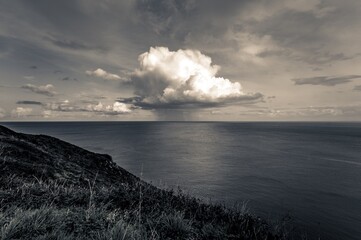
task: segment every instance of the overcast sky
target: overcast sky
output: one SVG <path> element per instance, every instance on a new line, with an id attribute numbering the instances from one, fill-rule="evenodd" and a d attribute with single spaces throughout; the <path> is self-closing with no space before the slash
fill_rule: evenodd
<path id="1" fill-rule="evenodd" d="M 308 121 L 361 121 L 361 0 L 145 0 L 64 0 L 60 1 L 38 0 L 0 1 L 0 120 L 163 120 L 277 121 L 281 120 Z"/>

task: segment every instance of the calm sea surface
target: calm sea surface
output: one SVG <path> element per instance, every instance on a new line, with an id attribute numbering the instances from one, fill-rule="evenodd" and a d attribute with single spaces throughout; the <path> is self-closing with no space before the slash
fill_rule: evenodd
<path id="1" fill-rule="evenodd" d="M 361 123 L 263 123 L 181 122 L 43 122 L 35 123 L 19 122 L 15 123 L 0 123 L 14 130 L 29 133 L 51 135 L 93 151 L 110 154 L 119 165 L 133 173 L 159 186 L 179 186 L 194 195 L 208 200 L 219 201 L 229 204 L 246 201 L 252 212 L 267 219 L 279 219 L 288 214 L 292 216 L 295 226 L 301 231 L 307 231 L 310 239 L 353 239 L 361 239 Z"/>

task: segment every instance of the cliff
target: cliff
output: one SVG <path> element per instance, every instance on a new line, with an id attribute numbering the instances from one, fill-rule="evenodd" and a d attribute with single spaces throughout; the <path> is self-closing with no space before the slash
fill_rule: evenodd
<path id="1" fill-rule="evenodd" d="M 0 125 L 0 155 L 3 161 L 0 170 L 0 174 L 12 173 L 25 178 L 52 179 L 65 180 L 72 183 L 83 183 L 96 178 L 97 184 L 108 185 L 117 185 L 123 182 L 130 183 L 134 183 L 139 181 L 139 179 L 114 163 L 109 155 L 94 153 L 53 137 L 42 135 L 34 135 L 18 133 Z"/>

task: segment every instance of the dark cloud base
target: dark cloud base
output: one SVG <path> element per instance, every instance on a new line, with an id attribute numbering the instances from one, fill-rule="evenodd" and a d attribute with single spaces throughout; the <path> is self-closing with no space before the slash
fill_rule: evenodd
<path id="1" fill-rule="evenodd" d="M 149 103 L 143 98 L 138 96 L 127 98 L 119 98 L 115 101 L 127 104 L 131 104 L 136 107 L 148 110 L 157 109 L 192 109 L 207 108 L 220 107 L 237 104 L 253 104 L 265 101 L 264 100 L 264 95 L 260 93 L 253 93 L 255 94 L 250 94 L 239 97 L 232 99 L 225 99 L 223 102 L 221 98 L 216 102 L 201 102 L 197 101 L 179 102 L 175 101 L 168 103 Z"/>

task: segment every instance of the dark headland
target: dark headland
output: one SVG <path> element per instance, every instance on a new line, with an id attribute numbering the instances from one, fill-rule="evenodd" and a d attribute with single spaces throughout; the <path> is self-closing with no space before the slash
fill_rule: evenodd
<path id="1" fill-rule="evenodd" d="M 179 190 L 166 190 L 157 188 L 133 175 L 114 163 L 109 155 L 94 153 L 50 136 L 21 134 L 0 125 L 0 239 L 145 239 L 285 239 L 289 238 L 283 224 L 270 224 L 263 220 L 246 212 L 241 208 L 228 208 L 220 204 L 209 204 L 188 195 Z"/>

